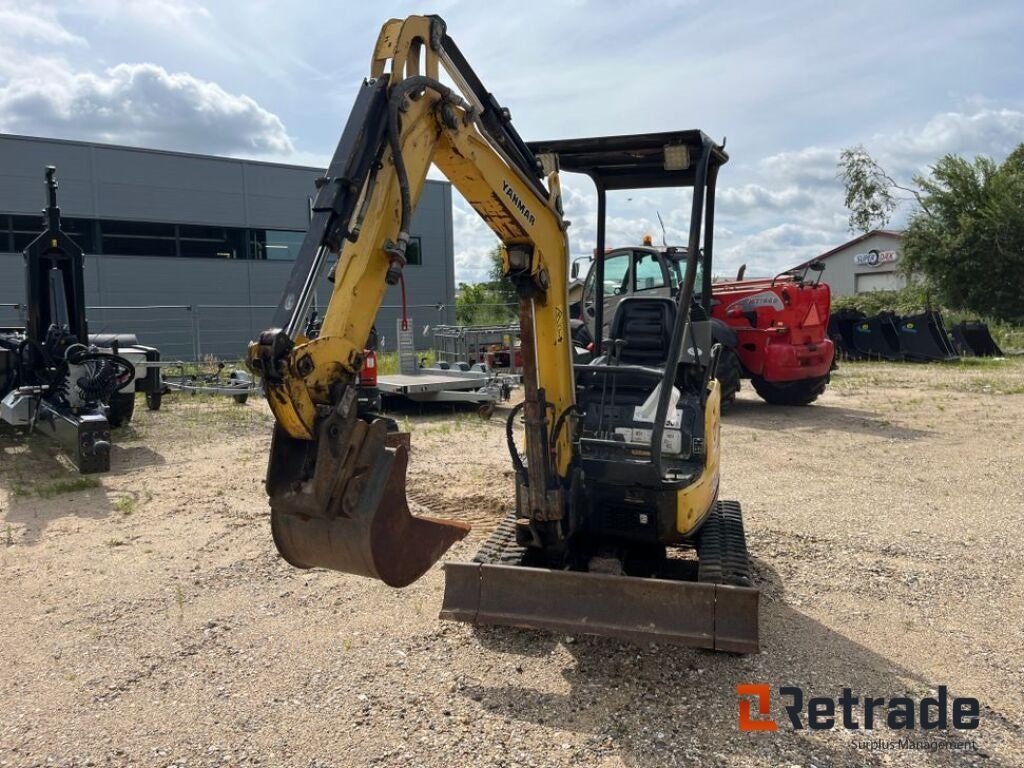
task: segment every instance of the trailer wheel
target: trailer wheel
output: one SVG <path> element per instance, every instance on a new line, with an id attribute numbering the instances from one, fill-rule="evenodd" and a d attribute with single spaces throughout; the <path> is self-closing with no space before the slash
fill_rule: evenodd
<path id="1" fill-rule="evenodd" d="M 251 381 L 250 377 L 246 373 L 236 370 L 229 373 L 229 381 L 239 383 L 244 383 L 246 387 L 244 393 L 233 395 L 232 397 L 235 403 L 243 406 L 248 401 L 248 386 Z"/>
<path id="2" fill-rule="evenodd" d="M 135 403 L 135 391 L 129 392 L 117 392 L 110 399 L 108 410 L 108 423 L 113 428 L 118 428 L 130 422 L 133 415 Z"/>
<path id="3" fill-rule="evenodd" d="M 761 398 L 770 404 L 796 406 L 806 406 L 815 401 L 825 390 L 830 380 L 830 373 L 825 376 L 814 378 L 788 382 L 770 382 L 761 377 L 754 377 L 751 382 L 755 390 Z"/>
<path id="4" fill-rule="evenodd" d="M 736 396 L 740 389 L 743 370 L 739 358 L 733 349 L 724 346 L 720 355 L 718 364 L 717 375 L 721 390 L 720 399 L 722 412 L 728 410 L 735 401 Z"/>
<path id="5" fill-rule="evenodd" d="M 159 411 L 162 404 L 162 392 L 150 392 L 145 395 L 147 409 L 151 411 Z"/>

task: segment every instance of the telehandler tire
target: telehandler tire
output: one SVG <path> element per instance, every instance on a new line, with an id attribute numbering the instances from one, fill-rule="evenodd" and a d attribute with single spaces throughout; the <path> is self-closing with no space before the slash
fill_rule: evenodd
<path id="1" fill-rule="evenodd" d="M 732 406 L 741 387 L 741 382 L 743 375 L 742 365 L 735 351 L 730 348 L 723 348 L 719 358 L 717 373 L 716 377 L 720 385 L 720 397 L 721 409 L 724 413 Z"/>
<path id="2" fill-rule="evenodd" d="M 830 380 L 830 373 L 826 376 L 789 382 L 769 382 L 761 377 L 752 377 L 752 384 L 758 395 L 768 403 L 777 405 L 804 406 L 811 404 L 824 392 Z"/>

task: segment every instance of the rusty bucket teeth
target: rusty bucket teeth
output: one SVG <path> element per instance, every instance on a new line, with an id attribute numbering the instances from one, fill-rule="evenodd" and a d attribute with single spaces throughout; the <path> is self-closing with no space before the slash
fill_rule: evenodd
<path id="1" fill-rule="evenodd" d="M 282 482 L 281 474 L 293 474 L 296 466 L 284 466 L 275 474 L 274 455 L 287 455 L 287 446 L 273 446 L 268 488 L 271 498 L 271 527 L 277 549 L 290 564 L 303 568 L 322 567 L 377 579 L 393 587 L 405 587 L 418 579 L 456 542 L 464 538 L 471 528 L 467 523 L 412 516 L 407 503 L 405 482 L 408 459 L 408 434 L 387 434 L 384 420 L 371 423 L 340 417 L 328 418 L 320 430 L 313 474 L 302 482 Z M 275 433 L 275 443 L 289 439 Z M 310 454 L 302 466 L 308 467 Z"/>

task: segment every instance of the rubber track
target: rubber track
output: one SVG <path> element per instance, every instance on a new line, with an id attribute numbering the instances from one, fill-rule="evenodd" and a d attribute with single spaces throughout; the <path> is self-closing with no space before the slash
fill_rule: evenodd
<path id="1" fill-rule="evenodd" d="M 734 501 L 718 501 L 701 529 L 697 543 L 698 559 L 698 580 L 702 582 L 740 586 L 752 586 L 751 571 L 743 525 L 741 505 Z M 515 534 L 515 513 L 509 513 L 487 538 L 472 561 L 485 564 L 521 565 L 527 548 L 517 545 Z"/>
<path id="2" fill-rule="evenodd" d="M 740 503 L 733 501 L 718 501 L 701 528 L 697 542 L 698 558 L 698 580 L 703 582 L 739 586 L 752 586 L 750 565 L 744 533 Z"/>
<path id="3" fill-rule="evenodd" d="M 516 542 L 516 518 L 514 512 L 510 512 L 506 516 L 483 543 L 480 549 L 473 558 L 473 562 L 488 564 L 519 565 L 525 554 L 525 547 L 519 546 Z"/>

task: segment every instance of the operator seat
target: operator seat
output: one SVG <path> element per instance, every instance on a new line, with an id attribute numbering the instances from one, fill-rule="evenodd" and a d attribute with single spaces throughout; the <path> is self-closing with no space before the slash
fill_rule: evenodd
<path id="1" fill-rule="evenodd" d="M 636 365 L 659 368 L 665 366 L 676 320 L 677 308 L 674 300 L 666 297 L 628 297 L 619 303 L 612 321 L 609 334 L 611 341 L 619 340 L 623 344 L 617 355 L 617 363 L 624 365 Z"/>

